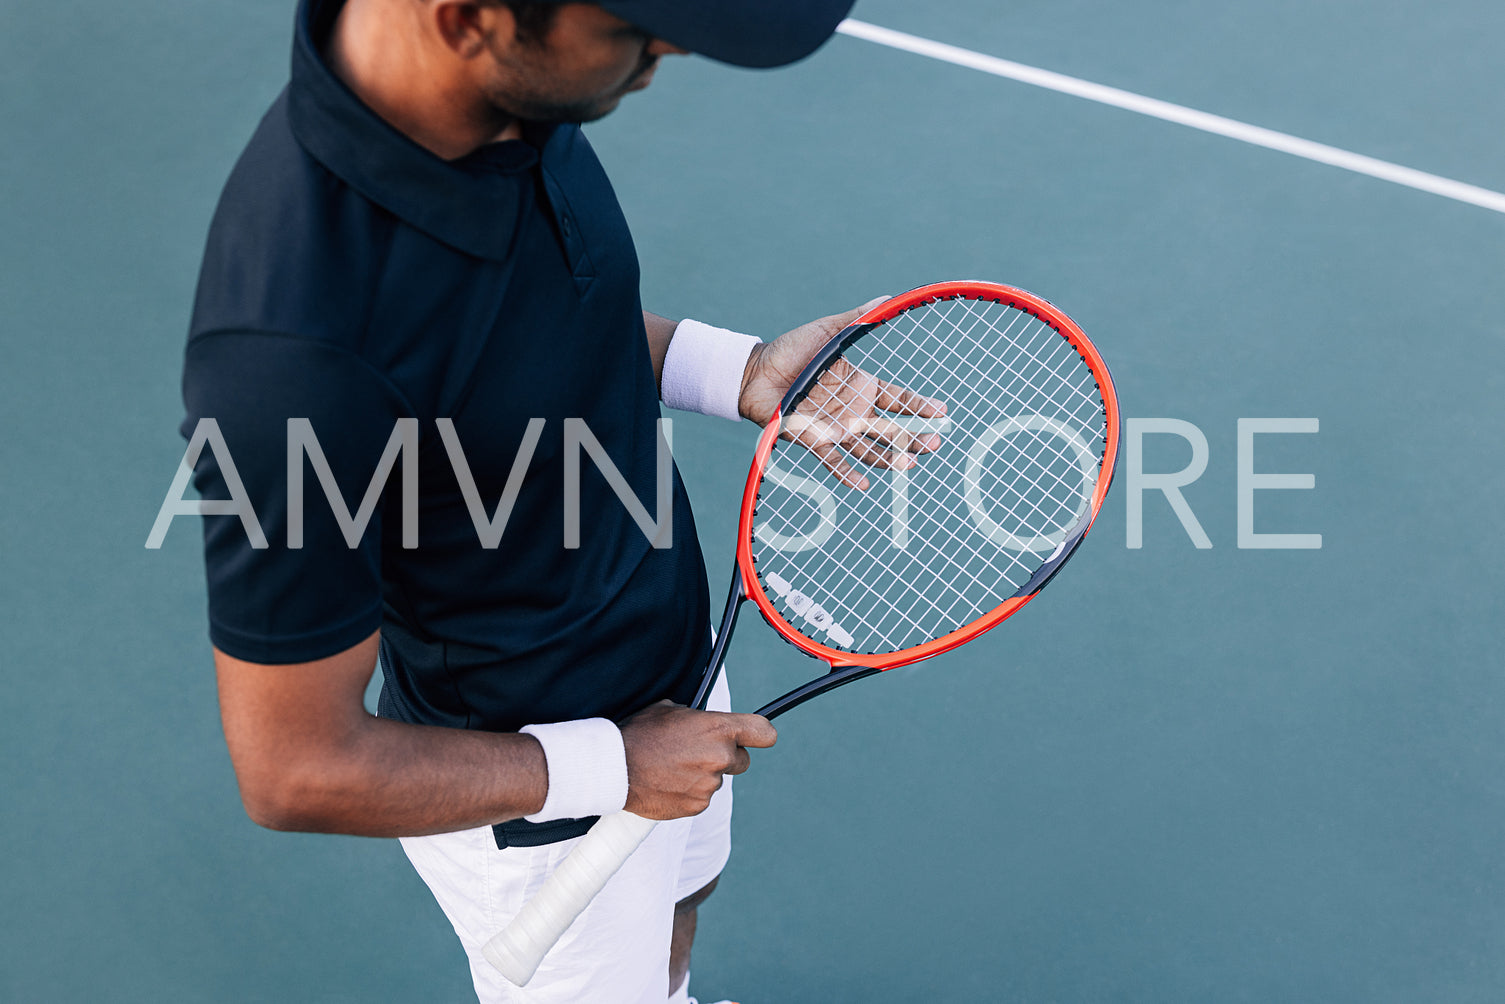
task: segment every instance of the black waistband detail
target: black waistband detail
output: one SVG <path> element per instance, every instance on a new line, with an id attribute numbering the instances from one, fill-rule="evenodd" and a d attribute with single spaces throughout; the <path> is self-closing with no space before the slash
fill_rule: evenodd
<path id="1" fill-rule="evenodd" d="M 600 817 L 591 816 L 581 818 L 556 820 L 540 823 L 532 823 L 521 819 L 492 826 L 497 848 L 539 846 L 571 839 L 582 835 L 588 831 Z"/>

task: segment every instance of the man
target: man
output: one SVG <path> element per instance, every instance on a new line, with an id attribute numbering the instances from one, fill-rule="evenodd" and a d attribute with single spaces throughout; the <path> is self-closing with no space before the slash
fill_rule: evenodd
<path id="1" fill-rule="evenodd" d="M 609 184 L 577 124 L 609 114 L 627 93 L 648 86 L 661 56 L 694 50 L 739 65 L 772 66 L 802 58 L 829 36 L 851 0 L 603 0 L 602 4 L 513 4 L 489 0 L 305 0 L 298 17 L 291 84 L 268 113 L 228 182 L 209 237 L 185 364 L 186 435 L 216 445 L 194 474 L 204 499 L 246 498 L 253 514 L 205 520 L 211 628 L 226 737 L 248 814 L 269 828 L 398 837 L 461 936 L 482 1001 L 684 1001 L 696 906 L 714 886 L 729 849 L 730 790 L 721 779 L 748 769 L 748 747 L 771 747 L 776 732 L 759 716 L 731 714 L 724 685 L 706 712 L 686 708 L 709 652 L 709 600 L 693 522 L 677 472 L 659 463 L 658 402 L 761 423 L 812 352 L 856 312 L 814 321 L 769 344 L 689 320 L 678 324 L 641 311 L 635 250 Z M 669 822 L 657 830 L 557 947 L 526 992 L 509 986 L 479 953 L 598 815 L 623 808 Z M 379 655 L 385 672 L 378 718 L 361 704 Z M 308 467 L 329 501 L 301 502 Z"/>

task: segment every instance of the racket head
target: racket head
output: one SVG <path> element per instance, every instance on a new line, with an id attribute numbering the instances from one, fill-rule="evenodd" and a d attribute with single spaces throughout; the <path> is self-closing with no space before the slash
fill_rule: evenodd
<path id="1" fill-rule="evenodd" d="M 1074 553 L 1102 508 L 1118 459 L 1120 423 L 1116 392 L 1105 361 L 1081 328 L 1053 304 L 1027 291 L 995 283 L 961 280 L 923 286 L 879 304 L 832 338 L 800 373 L 762 433 L 746 483 L 739 521 L 737 561 L 743 593 L 785 640 L 836 669 L 855 666 L 886 670 L 939 655 L 994 627 L 1030 601 Z M 902 422 L 917 435 L 941 434 L 940 448 L 916 454 L 909 472 L 876 471 L 866 492 L 839 483 L 795 437 L 817 425 L 851 433 L 847 417 L 828 414 L 830 388 L 850 382 L 850 368 L 947 406 L 941 418 L 879 408 L 879 423 Z M 871 454 L 871 444 L 857 437 L 856 448 Z"/>

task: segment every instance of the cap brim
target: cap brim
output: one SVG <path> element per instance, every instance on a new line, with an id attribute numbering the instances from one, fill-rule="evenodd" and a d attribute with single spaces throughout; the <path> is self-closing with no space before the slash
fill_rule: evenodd
<path id="1" fill-rule="evenodd" d="M 809 56 L 827 40 L 852 7 L 855 0 L 598 0 L 600 6 L 656 37 L 714 60 L 751 68 L 768 68 L 789 64 Z"/>

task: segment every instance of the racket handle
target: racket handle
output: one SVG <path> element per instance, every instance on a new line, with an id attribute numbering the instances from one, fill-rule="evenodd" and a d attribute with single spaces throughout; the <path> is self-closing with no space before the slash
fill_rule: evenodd
<path id="1" fill-rule="evenodd" d="M 506 927 L 483 946 L 483 954 L 513 985 L 523 987 L 530 981 L 545 956 L 612 877 L 655 828 L 656 821 L 623 811 L 599 819 Z"/>

